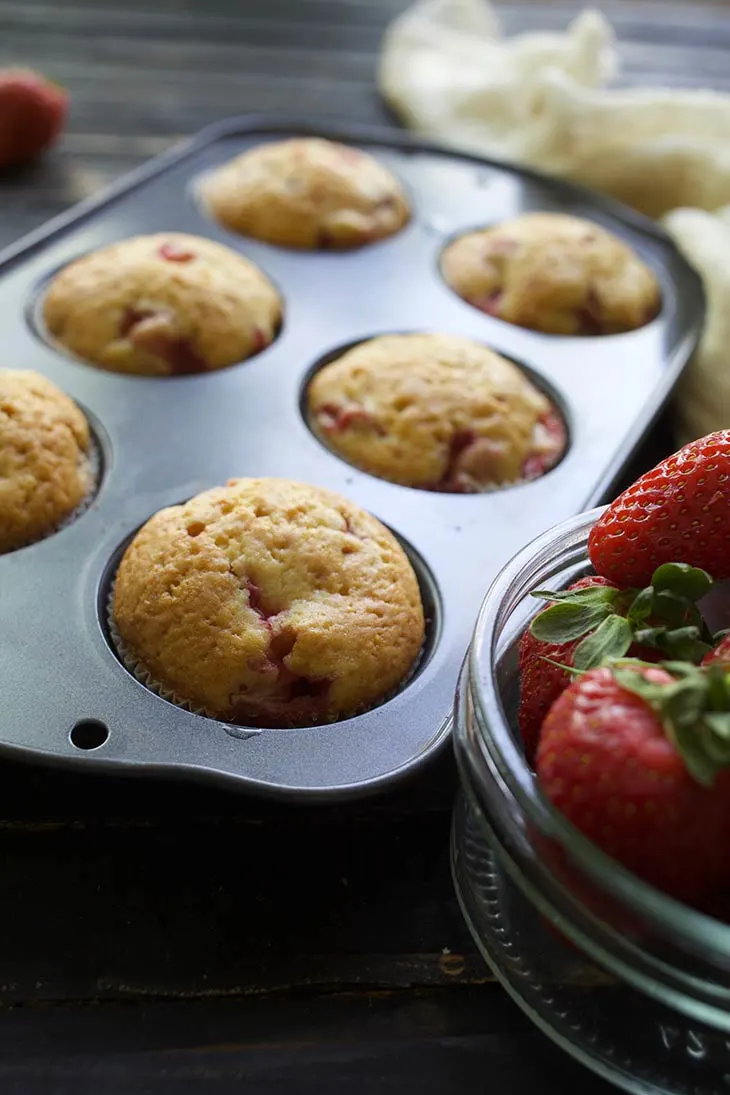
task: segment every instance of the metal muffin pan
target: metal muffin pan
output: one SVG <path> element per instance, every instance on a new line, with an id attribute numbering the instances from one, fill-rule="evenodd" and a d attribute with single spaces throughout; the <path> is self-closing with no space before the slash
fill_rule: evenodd
<path id="1" fill-rule="evenodd" d="M 482 597 L 496 570 L 530 538 L 603 498 L 665 401 L 698 338 L 705 307 L 699 279 L 654 224 L 583 190 L 517 168 L 446 150 L 391 131 L 245 117 L 217 123 L 0 255 L 0 305 L 3 317 L 3 366 L 38 369 L 76 399 L 88 415 L 103 453 L 103 472 L 96 501 L 77 521 L 42 542 L 0 557 L 0 751 L 16 757 L 85 769 L 194 778 L 301 801 L 365 796 L 413 773 L 448 742 L 453 692 Z M 121 664 L 109 642 L 104 612 L 114 568 L 130 536 L 157 510 L 239 475 L 290 477 L 340 491 L 386 523 L 413 553 L 430 617 L 427 650 L 417 673 L 398 694 L 368 713 L 333 724 L 289 731 L 232 727 L 179 709 L 145 689 Z M 569 425 L 570 447 L 560 464 L 540 480 L 481 495 L 450 495 L 413 490 L 374 478 L 341 461 L 312 434 L 302 412 L 304 387 L 316 364 L 337 349 L 381 333 L 440 330 L 472 337 L 526 366 L 561 407 Z M 272 346 L 247 362 L 204 375 L 159 379 L 118 376 L 81 363 L 45 341 L 37 320 L 42 290 L 55 270 L 84 253 L 132 235 L 170 230 L 190 232 L 221 241 L 256 262 L 280 289 L 285 323 Z M 623 236 L 653 267 L 662 285 L 661 316 L 641 330 L 624 335 L 568 338 L 529 332 L 482 314 L 455 296 L 439 275 L 439 256 L 447 239 L 532 209 L 565 210 L 594 220 Z M 304 134 L 338 139 L 372 152 L 402 180 L 413 202 L 413 219 L 400 234 L 354 252 L 295 252 L 236 236 L 215 223 L 197 199 L 201 175 L 257 143 Z"/>

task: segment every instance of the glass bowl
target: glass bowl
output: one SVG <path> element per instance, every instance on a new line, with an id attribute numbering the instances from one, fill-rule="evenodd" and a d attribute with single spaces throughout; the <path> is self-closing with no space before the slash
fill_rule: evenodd
<path id="1" fill-rule="evenodd" d="M 601 510 L 594 510 L 557 526 L 521 551 L 496 578 L 482 606 L 457 690 L 454 739 L 461 784 L 452 830 L 452 870 L 461 908 L 477 944 L 494 974 L 530 1018 L 559 1045 L 599 1074 L 633 1093 L 730 1094 L 730 927 L 659 893 L 609 858 L 568 823 L 547 801 L 522 753 L 515 719 L 518 699 L 517 643 L 524 627 L 539 606 L 529 593 L 537 588 L 560 589 L 588 572 L 587 536 Z"/>

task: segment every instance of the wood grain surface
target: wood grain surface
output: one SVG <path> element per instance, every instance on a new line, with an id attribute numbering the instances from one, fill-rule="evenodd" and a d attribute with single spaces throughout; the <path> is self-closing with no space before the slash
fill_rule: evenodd
<path id="1" fill-rule="evenodd" d="M 456 780 L 449 758 L 401 794 L 366 806 L 298 812 L 186 786 L 91 779 L 5 763 L 0 766 L 0 1093 L 16 1095 L 182 1095 L 189 1092 L 333 1092 L 511 1093 L 558 1090 L 574 1080 L 588 1093 L 604 1088 L 552 1048 L 489 978 L 458 913 L 448 871 L 449 810 Z M 239 112 L 267 111 L 393 124 L 374 90 L 377 53 L 385 25 L 407 5 L 390 0 L 0 0 L 0 63 L 35 66 L 70 88 L 72 107 L 68 131 L 58 148 L 35 166 L 0 177 L 0 245 L 6 244 L 208 122 Z M 624 82 L 730 88 L 730 7 L 726 4 L 616 1 L 601 5 L 620 35 Z M 579 6 L 548 1 L 501 6 L 505 30 L 563 27 Z M 662 426 L 639 462 L 670 443 Z"/>

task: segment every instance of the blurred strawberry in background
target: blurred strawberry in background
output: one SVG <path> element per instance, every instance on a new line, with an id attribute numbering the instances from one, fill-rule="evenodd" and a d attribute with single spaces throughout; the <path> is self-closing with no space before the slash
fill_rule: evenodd
<path id="1" fill-rule="evenodd" d="M 67 116 L 68 96 L 66 90 L 47 80 L 41 75 L 29 69 L 0 69 L 0 169 L 20 165 L 31 160 L 54 142 L 63 127 Z"/>

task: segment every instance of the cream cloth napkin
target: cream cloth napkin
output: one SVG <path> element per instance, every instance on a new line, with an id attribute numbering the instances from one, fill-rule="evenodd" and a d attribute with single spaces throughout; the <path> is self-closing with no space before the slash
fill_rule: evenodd
<path id="1" fill-rule="evenodd" d="M 586 9 L 561 33 L 529 33 L 503 39 L 493 6 L 486 0 L 419 0 L 390 26 L 384 38 L 379 77 L 380 90 L 406 124 L 423 134 L 462 149 L 522 163 L 574 180 L 612 196 L 659 220 L 704 280 L 709 312 L 701 344 L 680 385 L 675 400 L 677 427 L 682 442 L 730 424 L 730 96 L 708 90 L 614 89 L 607 86 L 619 69 L 613 29 L 601 13 Z"/>

